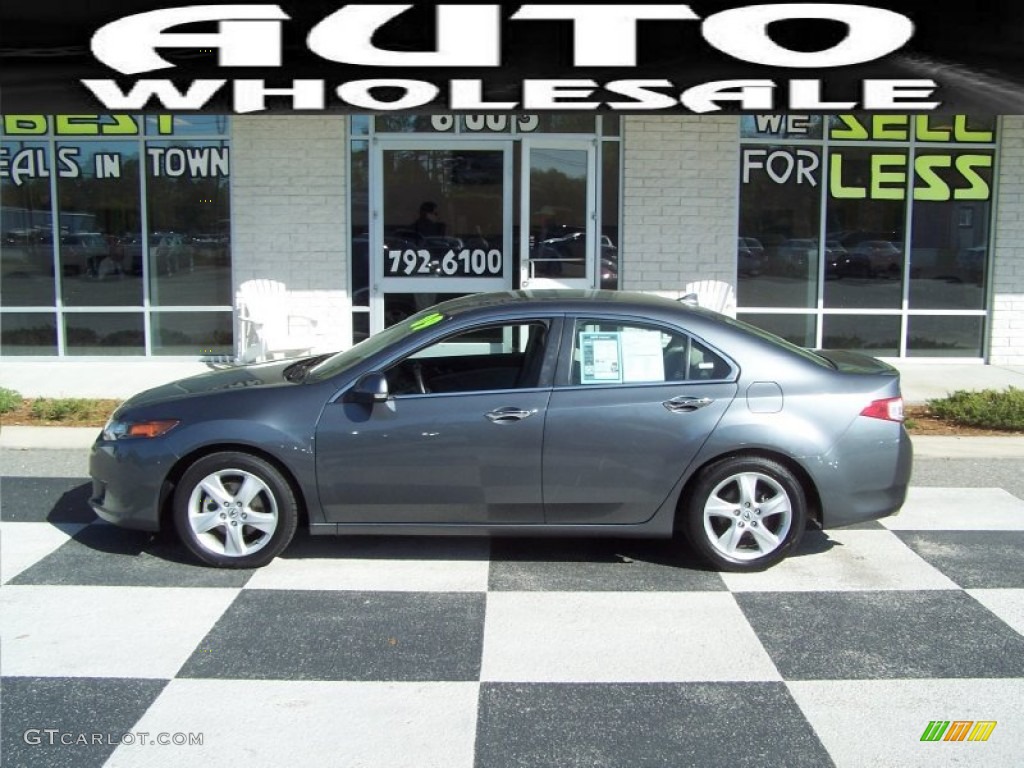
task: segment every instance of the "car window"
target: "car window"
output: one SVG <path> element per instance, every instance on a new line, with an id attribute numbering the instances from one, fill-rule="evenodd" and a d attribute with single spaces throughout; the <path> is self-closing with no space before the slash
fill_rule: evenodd
<path id="1" fill-rule="evenodd" d="M 578 320 L 575 328 L 569 381 L 571 385 L 625 384 L 640 383 L 677 382 L 726 379 L 733 368 L 725 359 L 701 342 L 683 333 L 653 326 L 595 320 Z"/>
<path id="2" fill-rule="evenodd" d="M 461 392 L 477 392 L 538 387 L 550 324 L 539 321 L 497 324 L 455 334 L 419 350 L 389 367 L 385 372 L 390 393 L 395 396 Z"/>

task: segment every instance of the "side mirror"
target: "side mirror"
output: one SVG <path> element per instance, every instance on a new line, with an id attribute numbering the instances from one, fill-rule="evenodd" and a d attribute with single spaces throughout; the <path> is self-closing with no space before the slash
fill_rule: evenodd
<path id="1" fill-rule="evenodd" d="M 389 398 L 389 392 L 387 380 L 383 373 L 375 371 L 365 374 L 358 380 L 350 391 L 347 399 L 354 402 L 369 404 L 386 402 Z"/>

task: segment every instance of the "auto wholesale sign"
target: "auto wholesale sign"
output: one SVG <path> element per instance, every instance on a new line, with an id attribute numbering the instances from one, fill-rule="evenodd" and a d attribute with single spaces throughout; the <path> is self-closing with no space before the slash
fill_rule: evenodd
<path id="1" fill-rule="evenodd" d="M 6 113 L 72 106 L 97 112 L 217 111 L 222 112 L 420 111 L 492 114 L 555 111 L 710 113 L 725 111 L 777 113 L 980 111 L 1003 112 L 1024 105 L 1017 69 L 1017 51 L 1024 40 L 1016 6 L 1010 3 L 986 5 L 984 18 L 970 18 L 970 11 L 937 10 L 934 3 L 796 3 L 442 4 L 329 3 L 317 2 L 171 4 L 98 2 L 68 13 L 64 4 L 42 1 L 5 4 L 2 86 Z"/>

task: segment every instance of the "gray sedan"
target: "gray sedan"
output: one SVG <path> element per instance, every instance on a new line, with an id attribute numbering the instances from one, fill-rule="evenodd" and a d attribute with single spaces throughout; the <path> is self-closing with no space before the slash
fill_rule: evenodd
<path id="1" fill-rule="evenodd" d="M 171 526 L 195 557 L 214 566 L 251 567 L 266 564 L 285 549 L 300 523 L 313 534 L 394 534 L 672 537 L 679 532 L 715 568 L 737 571 L 762 570 L 793 552 L 811 519 L 824 527 L 845 526 L 892 514 L 904 503 L 912 462 L 896 369 L 873 358 L 843 351 L 808 351 L 742 322 L 667 299 L 625 292 L 552 290 L 480 294 L 435 305 L 339 354 L 242 366 L 191 377 L 140 393 L 119 407 L 91 449 L 92 506 L 105 521 L 152 532 Z"/>

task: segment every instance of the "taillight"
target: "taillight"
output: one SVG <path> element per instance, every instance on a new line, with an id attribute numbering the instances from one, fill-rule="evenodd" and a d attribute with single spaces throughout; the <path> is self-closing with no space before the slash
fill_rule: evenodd
<path id="1" fill-rule="evenodd" d="M 902 397 L 898 397 L 876 400 L 871 403 L 862 410 L 860 415 L 875 418 L 897 422 L 904 422 L 904 407 Z"/>

